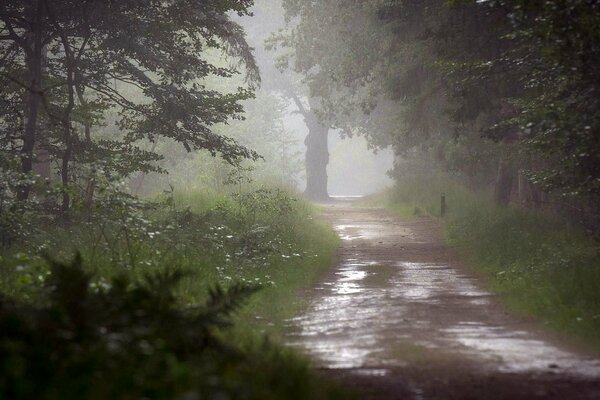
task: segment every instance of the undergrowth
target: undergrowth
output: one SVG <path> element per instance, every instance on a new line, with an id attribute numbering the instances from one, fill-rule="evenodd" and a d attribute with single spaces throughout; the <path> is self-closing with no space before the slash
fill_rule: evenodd
<path id="1" fill-rule="evenodd" d="M 314 219 L 312 206 L 279 189 L 256 186 L 241 193 L 223 194 L 171 190 L 149 201 L 142 201 L 119 191 L 102 194 L 94 210 L 72 214 L 69 220 L 38 218 L 28 239 L 3 249 L 0 258 L 0 290 L 3 294 L 2 317 L 18 324 L 33 339 L 51 347 L 30 349 L 17 339 L 4 337 L 0 343 L 0 351 L 14 352 L 9 364 L 0 364 L 18 374 L 5 376 L 26 389 L 39 378 L 40 386 L 46 381 L 28 369 L 34 361 L 46 369 L 49 358 L 57 361 L 65 350 L 65 371 L 58 370 L 49 387 L 36 398 L 106 398 L 118 393 L 120 398 L 142 398 L 146 392 L 163 398 L 342 398 L 338 390 L 311 374 L 308 360 L 276 343 L 287 320 L 303 306 L 299 292 L 311 286 L 332 261 L 338 239 L 330 228 Z M 179 330 L 197 330 L 199 321 L 193 310 L 202 310 L 214 300 L 216 287 L 223 288 L 223 296 L 238 287 L 261 288 L 244 302 L 244 307 L 226 317 L 231 327 L 215 326 L 215 336 L 204 336 L 201 329 L 185 357 L 155 348 L 158 359 L 144 353 L 148 340 L 142 338 L 131 346 L 121 346 L 119 358 L 111 358 L 106 340 L 112 337 L 107 325 L 114 318 L 124 323 L 114 337 L 117 341 L 123 332 L 149 332 L 155 342 L 168 342 L 173 324 L 157 309 L 154 314 L 147 308 L 148 318 L 141 326 L 135 326 L 134 311 L 171 297 L 166 312 L 181 316 Z M 78 311 L 81 315 L 68 318 L 85 319 L 98 330 L 108 329 L 105 339 L 78 347 L 77 334 L 61 328 L 55 333 L 69 336 L 62 339 L 49 337 L 36 325 L 56 316 L 68 325 L 56 310 L 65 308 L 48 294 L 49 287 L 56 287 L 56 265 L 74 271 L 80 267 L 46 260 L 70 260 L 75 253 L 80 254 L 83 265 L 75 282 L 86 281 L 86 289 L 68 290 L 80 298 L 93 299 L 91 306 L 86 300 L 80 307 L 97 307 Z M 194 345 L 215 338 L 243 356 L 241 360 L 215 347 L 206 358 Z M 80 348 L 87 370 L 80 370 L 84 376 L 68 383 L 68 371 L 81 369 L 78 358 L 73 365 L 68 352 Z M 132 309 L 119 309 L 126 314 L 88 315 L 98 308 L 105 308 L 140 300 Z M 162 277 L 177 274 L 176 282 L 148 290 L 148 277 Z M 131 376 L 118 378 L 104 368 L 111 366 L 118 370 L 122 361 L 124 370 L 138 371 Z M 120 392 L 132 380 L 136 380 L 137 392 Z M 99 374 L 99 386 L 91 389 L 86 380 Z M 132 299 L 133 294 L 144 292 L 147 299 Z M 53 351 L 55 339 L 66 341 Z M 214 363 L 214 350 L 223 358 Z M 0 390 L 10 387 L 5 379 Z M 160 368 L 166 368 L 165 374 L 158 376 Z M 83 390 L 81 397 L 71 390 Z M 160 334 L 152 331 L 162 326 Z"/>
<path id="2" fill-rule="evenodd" d="M 445 192 L 447 203 L 447 212 L 445 220 L 445 231 L 448 242 L 460 250 L 471 266 L 485 274 L 489 287 L 501 295 L 501 299 L 516 312 L 534 316 L 553 329 L 576 337 L 600 351 L 600 252 L 598 242 L 584 234 L 583 229 L 551 211 L 499 206 L 495 204 L 490 193 L 471 191 L 456 179 L 446 176 L 427 176 L 401 179 L 395 188 L 373 200 L 387 205 L 403 216 L 427 215 L 440 217 L 440 195 Z"/>
<path id="3" fill-rule="evenodd" d="M 22 304 L 0 297 L 0 397 L 14 399 L 105 399 L 109 398 L 234 399 L 280 399 L 335 398 L 342 395 L 337 388 L 317 380 L 306 366 L 291 354 L 266 343 L 259 347 L 242 347 L 222 338 L 219 333 L 231 325 L 231 314 L 259 287 L 236 283 L 225 290 L 218 286 L 212 288 L 204 304 L 182 308 L 177 303 L 174 288 L 183 275 L 177 270 L 148 274 L 141 282 L 133 283 L 124 275 L 111 279 L 108 287 L 102 288 L 90 286 L 92 276 L 83 270 L 79 255 L 71 263 L 50 262 L 50 275 L 40 290 L 45 300 L 34 306 Z"/>

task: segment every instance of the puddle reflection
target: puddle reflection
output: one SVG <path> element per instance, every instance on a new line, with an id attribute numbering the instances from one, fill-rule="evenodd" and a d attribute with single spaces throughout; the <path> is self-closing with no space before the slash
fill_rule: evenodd
<path id="1" fill-rule="evenodd" d="M 550 345 L 544 341 L 532 338 L 526 331 L 508 330 L 502 327 L 489 326 L 478 322 L 462 322 L 442 331 L 448 339 L 464 346 L 473 353 L 500 362 L 499 369 L 506 372 L 517 372 L 554 369 L 569 373 L 593 377 L 600 376 L 600 361 L 591 359 L 586 360 Z"/>
<path id="2" fill-rule="evenodd" d="M 472 358 L 500 371 L 548 371 L 552 369 L 565 373 L 600 377 L 600 361 L 586 360 L 530 336 L 527 332 L 495 326 L 488 306 L 490 294 L 478 288 L 473 279 L 446 265 L 366 260 L 352 258 L 343 263 L 329 281 L 322 283 L 317 290 L 318 296 L 305 314 L 291 321 L 295 328 L 289 335 L 289 344 L 304 348 L 324 366 L 331 368 L 363 368 L 370 373 L 385 373 L 387 367 L 407 365 L 403 358 L 407 342 L 439 351 L 453 352 Z M 339 225 L 340 232 L 351 228 L 365 234 L 365 227 L 357 225 Z M 465 315 L 474 320 L 463 321 Z"/>

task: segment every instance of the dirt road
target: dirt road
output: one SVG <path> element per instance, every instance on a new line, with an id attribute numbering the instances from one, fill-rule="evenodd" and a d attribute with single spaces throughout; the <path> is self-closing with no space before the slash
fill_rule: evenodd
<path id="1" fill-rule="evenodd" d="M 360 390 L 366 399 L 600 399 L 600 360 L 571 351 L 553 341 L 535 325 L 508 314 L 463 266 L 454 251 L 443 243 L 438 222 L 425 218 L 402 220 L 383 209 L 359 208 L 340 203 L 326 206 L 324 217 L 333 224 L 343 241 L 336 267 L 309 295 L 312 304 L 305 313 L 291 321 L 290 343 L 306 350 L 324 373 Z"/>

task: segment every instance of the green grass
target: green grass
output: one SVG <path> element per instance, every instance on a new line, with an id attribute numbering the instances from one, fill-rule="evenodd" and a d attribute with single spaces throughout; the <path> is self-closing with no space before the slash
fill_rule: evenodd
<path id="1" fill-rule="evenodd" d="M 100 287 L 109 284 L 112 277 L 124 274 L 136 283 L 149 273 L 167 269 L 183 270 L 186 274 L 176 289 L 177 301 L 183 307 L 205 303 L 209 289 L 217 284 L 227 287 L 238 281 L 263 286 L 235 316 L 233 327 L 223 333 L 225 340 L 240 346 L 250 357 L 245 376 L 262 383 L 253 387 L 264 387 L 264 394 L 254 398 L 272 398 L 270 393 L 303 393 L 309 398 L 348 398 L 348 393 L 314 375 L 305 357 L 279 344 L 287 320 L 302 310 L 305 305 L 302 292 L 312 286 L 322 273 L 330 267 L 338 245 L 338 238 L 330 227 L 315 219 L 316 209 L 304 201 L 292 199 L 289 194 L 274 188 L 251 188 L 242 196 L 192 191 L 178 191 L 155 198 L 161 204 L 151 209 L 141 209 L 121 199 L 108 209 L 100 210 L 96 216 L 78 215 L 69 224 L 57 222 L 39 225 L 37 234 L 24 243 L 3 250 L 0 257 L 0 292 L 24 302 L 39 304 L 43 299 L 38 288 L 49 276 L 48 265 L 40 255 L 42 251 L 59 260 L 69 260 L 76 249 L 81 253 L 87 270 L 94 272 L 93 285 Z"/>
<path id="2" fill-rule="evenodd" d="M 259 317 L 258 324 L 263 330 L 276 338 L 280 336 L 283 330 L 286 320 L 292 317 L 302 310 L 306 305 L 302 291 L 312 287 L 323 273 L 332 265 L 339 239 L 328 226 L 315 222 L 310 232 L 303 232 L 306 237 L 300 238 L 300 247 L 304 256 L 289 261 L 279 260 L 270 264 L 268 274 L 273 284 L 266 287 L 255 295 L 248 306 L 242 311 L 241 320 L 245 323 L 250 323 L 254 317 Z"/>
<path id="3" fill-rule="evenodd" d="M 484 274 L 489 288 L 501 295 L 501 299 L 515 312 L 533 316 L 556 331 L 569 335 L 600 351 L 600 255 L 598 243 L 583 233 L 582 229 L 550 211 L 540 211 L 511 207 L 502 207 L 495 205 L 489 192 L 472 192 L 459 182 L 449 177 L 439 176 L 429 176 L 399 181 L 397 186 L 378 199 L 379 203 L 389 206 L 403 216 L 415 215 L 414 210 L 419 210 L 434 217 L 439 217 L 440 194 L 445 192 L 447 201 L 447 215 L 445 219 L 445 232 L 447 241 L 458 248 L 470 266 Z"/>
<path id="4" fill-rule="evenodd" d="M 218 284 L 225 286 L 236 281 L 262 284 L 263 288 L 242 312 L 244 322 L 254 321 L 256 315 L 268 322 L 269 330 L 277 336 L 284 320 L 294 315 L 302 304 L 300 291 L 311 286 L 322 272 L 330 267 L 338 242 L 337 236 L 329 226 L 315 219 L 316 208 L 301 200 L 294 200 L 282 192 L 270 192 L 258 199 L 248 198 L 248 202 L 256 201 L 256 205 L 241 204 L 227 195 L 193 191 L 178 191 L 173 194 L 168 210 L 164 207 L 140 213 L 131 224 L 126 217 L 115 215 L 115 222 L 102 215 L 90 222 L 84 217 L 79 223 L 42 225 L 38 234 L 27 241 L 4 251 L 0 256 L 0 288 L 4 293 L 25 299 L 31 296 L 37 284 L 44 280 L 48 268 L 40 253 L 49 253 L 53 258 L 67 260 L 77 251 L 81 252 L 87 268 L 95 273 L 99 284 L 114 275 L 124 273 L 134 278 L 140 278 L 150 271 L 167 268 L 178 268 L 189 274 L 181 283 L 178 293 L 182 304 L 193 304 L 205 300 L 208 287 Z M 277 211 L 279 202 L 286 204 Z"/>

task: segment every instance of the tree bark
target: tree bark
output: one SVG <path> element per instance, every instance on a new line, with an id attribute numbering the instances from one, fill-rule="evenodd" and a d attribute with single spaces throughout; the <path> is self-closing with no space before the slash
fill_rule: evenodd
<path id="1" fill-rule="evenodd" d="M 307 119 L 307 124 L 309 132 L 305 140 L 306 150 L 305 160 L 307 184 L 304 194 L 308 198 L 312 200 L 321 201 L 328 200 L 329 198 L 327 187 L 328 180 L 327 171 L 327 166 L 329 161 L 328 142 L 328 137 L 329 129 L 321 124 L 314 115 L 310 115 Z"/>
<path id="2" fill-rule="evenodd" d="M 94 175 L 90 175 L 87 180 L 86 187 L 84 195 L 84 199 L 86 207 L 90 209 L 93 203 L 94 196 L 96 187 L 96 179 Z M 84 88 L 81 84 L 75 84 L 75 91 L 80 105 L 87 109 L 88 103 L 85 97 Z M 91 146 L 91 124 L 86 120 L 83 125 L 84 125 L 84 134 L 86 145 Z M 80 73 L 75 73 L 78 82 L 82 82 L 83 80 Z"/>
<path id="3" fill-rule="evenodd" d="M 506 206 L 510 203 L 513 186 L 514 174 L 511 162 L 505 158 L 502 158 L 499 162 L 495 190 L 495 199 L 498 204 Z"/>
<path id="4" fill-rule="evenodd" d="M 320 123 L 316 115 L 309 109 L 305 108 L 301 101 L 292 89 L 288 93 L 298 108 L 298 112 L 303 116 L 309 132 L 304 142 L 306 146 L 305 161 L 306 177 L 307 185 L 304 194 L 308 199 L 316 201 L 325 201 L 329 199 L 327 186 L 328 186 L 327 166 L 329 162 L 328 141 L 329 128 Z"/>
<path id="5" fill-rule="evenodd" d="M 23 135 L 23 145 L 21 151 L 21 173 L 28 174 L 32 173 L 34 162 L 34 150 L 35 146 L 39 112 L 42 101 L 43 94 L 41 85 L 42 77 L 42 65 L 44 56 L 43 31 L 43 26 L 44 8 L 41 0 L 37 0 L 35 8 L 31 7 L 29 11 L 31 26 L 29 36 L 30 43 L 25 50 L 26 61 L 29 85 L 27 93 L 26 110 L 26 120 Z M 28 199 L 31 189 L 31 184 L 24 184 L 17 189 L 17 199 L 23 201 Z"/>
<path id="6" fill-rule="evenodd" d="M 70 47 L 67 34 L 57 23 L 53 13 L 47 3 L 46 5 L 49 16 L 54 22 L 61 40 L 65 56 L 67 103 L 63 111 L 61 121 L 65 149 L 61 158 L 61 169 L 62 199 L 61 210 L 64 214 L 69 210 L 71 201 L 69 183 L 70 185 L 69 167 L 73 154 L 74 139 L 72 134 L 71 117 L 75 104 L 75 77 L 77 60 Z"/>
<path id="7" fill-rule="evenodd" d="M 33 166 L 33 172 L 40 177 L 46 181 L 50 179 L 51 172 L 50 161 L 50 155 L 48 149 L 41 146 L 38 141 L 35 147 L 35 160 Z"/>

